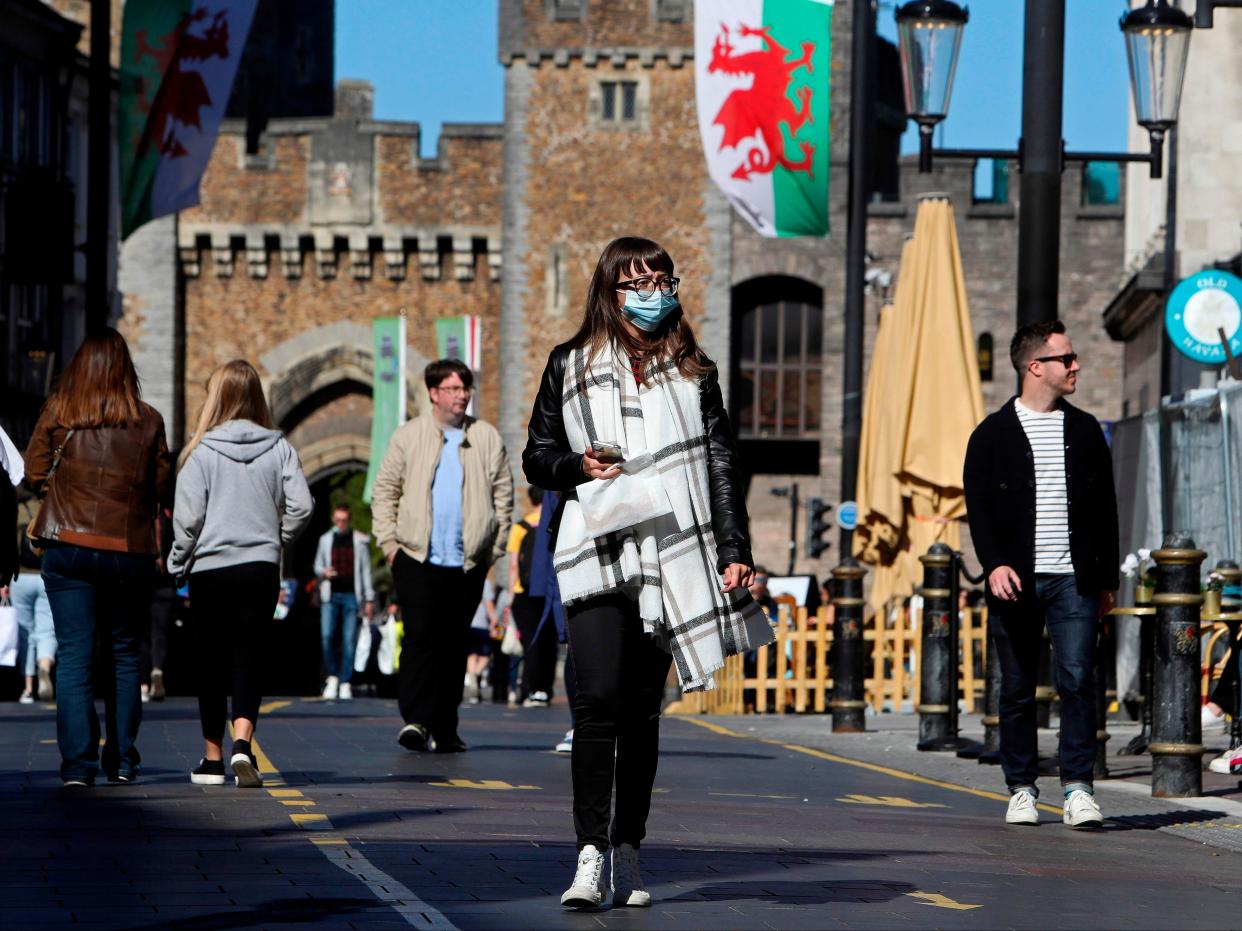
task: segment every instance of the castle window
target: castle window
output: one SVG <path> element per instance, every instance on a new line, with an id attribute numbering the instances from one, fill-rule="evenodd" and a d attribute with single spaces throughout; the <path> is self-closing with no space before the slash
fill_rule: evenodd
<path id="1" fill-rule="evenodd" d="M 637 117 L 637 81 L 604 81 L 600 84 L 602 97 L 601 119 L 607 122 L 633 122 Z"/>
<path id="2" fill-rule="evenodd" d="M 684 0 L 654 0 L 654 17 L 657 22 L 680 23 L 687 21 L 687 9 L 688 3 Z"/>
<path id="3" fill-rule="evenodd" d="M 547 0 L 548 11 L 550 19 L 554 22 L 568 21 L 573 22 L 582 21 L 585 10 L 587 0 Z"/>
<path id="4" fill-rule="evenodd" d="M 619 79 L 615 78 L 596 79 L 590 84 L 588 106 L 593 126 L 598 129 L 641 130 L 646 126 L 649 96 L 649 86 L 644 75 L 636 75 L 632 78 Z"/>
<path id="5" fill-rule="evenodd" d="M 822 289 L 808 281 L 780 276 L 749 280 L 733 288 L 732 376 L 730 383 L 730 399 L 743 455 L 755 473 L 816 474 L 818 469 L 822 387 Z"/>

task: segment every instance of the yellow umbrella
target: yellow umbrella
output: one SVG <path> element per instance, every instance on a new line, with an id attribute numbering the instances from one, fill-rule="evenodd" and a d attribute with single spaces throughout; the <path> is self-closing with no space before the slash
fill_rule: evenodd
<path id="1" fill-rule="evenodd" d="M 896 300 L 883 317 L 869 376 L 864 422 L 867 445 L 860 452 L 859 512 L 862 519 L 854 553 L 875 566 L 870 603 L 878 611 L 889 598 L 909 595 L 921 581 L 922 567 L 917 558 L 937 541 L 960 547 L 960 519 L 965 513 L 960 477 L 966 444 L 983 413 L 974 341 L 951 205 L 940 196 L 930 196 L 920 202 L 913 239 L 903 248 Z"/>
<path id="2" fill-rule="evenodd" d="M 927 198 L 920 203 L 915 226 L 913 301 L 913 340 L 915 348 L 909 373 L 909 405 L 899 474 L 908 495 L 921 488 L 934 503 L 935 515 L 945 519 L 962 518 L 965 511 L 961 472 L 969 436 L 984 416 L 974 334 L 971 322 L 952 208 L 947 199 Z"/>
<path id="3" fill-rule="evenodd" d="M 893 304 L 881 311 L 864 398 L 864 414 L 860 442 L 860 457 L 856 497 L 860 524 L 854 538 L 854 555 L 872 563 L 878 563 L 899 548 L 904 509 L 901 484 L 892 466 L 901 454 L 905 430 L 897 418 L 901 412 L 894 407 L 893 383 L 895 374 L 907 367 L 910 344 L 906 322 L 909 290 L 899 278 Z M 907 241 L 902 251 L 903 261 L 911 252 L 911 241 Z"/>

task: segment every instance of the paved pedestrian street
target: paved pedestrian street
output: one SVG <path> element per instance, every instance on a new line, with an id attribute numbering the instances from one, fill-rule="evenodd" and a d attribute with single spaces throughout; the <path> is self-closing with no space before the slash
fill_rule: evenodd
<path id="1" fill-rule="evenodd" d="M 186 775 L 201 753 L 196 705 L 189 699 L 147 705 L 139 745 L 144 758 L 141 782 L 68 792 L 58 784 L 54 713 L 49 706 L 7 706 L 0 731 L 4 928 L 301 929 L 750 928 L 1182 928 L 1242 926 L 1242 856 L 1155 829 L 1177 821 L 1216 823 L 1216 834 L 1242 831 L 1242 818 L 1200 808 L 1153 816 L 1136 793 L 1133 817 L 1107 795 L 1108 825 L 1097 832 L 1073 832 L 1060 825 L 1059 799 L 1048 797 L 1038 829 L 1004 826 L 1004 800 L 996 791 L 911 772 L 920 760 L 913 752 L 891 752 L 883 763 L 851 759 L 840 749 L 824 750 L 788 735 L 794 724 L 831 747 L 826 717 L 785 718 L 776 737 L 745 731 L 746 720 L 667 718 L 663 732 L 661 767 L 642 861 L 655 907 L 566 914 L 557 903 L 574 870 L 569 758 L 551 751 L 567 723 L 564 707 L 515 711 L 489 705 L 463 708 L 462 734 L 472 749 L 461 755 L 415 755 L 398 748 L 395 702 L 369 698 L 340 703 L 300 699 L 268 701 L 258 732 L 266 787 L 255 791 L 191 786 Z M 956 766 L 976 780 L 981 767 L 935 755 L 948 777 Z"/>

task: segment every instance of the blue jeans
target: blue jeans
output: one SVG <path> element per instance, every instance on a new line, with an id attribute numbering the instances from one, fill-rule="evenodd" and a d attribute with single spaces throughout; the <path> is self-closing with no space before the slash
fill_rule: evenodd
<path id="1" fill-rule="evenodd" d="M 334 593 L 321 607 L 321 635 L 323 659 L 327 676 L 338 676 L 340 683 L 349 683 L 353 674 L 358 628 L 358 605 L 356 595 L 347 593 Z M 338 626 L 341 632 L 341 645 L 339 661 L 333 644 Z"/>
<path id="2" fill-rule="evenodd" d="M 10 588 L 12 606 L 16 609 L 19 631 L 18 662 L 24 664 L 24 674 L 31 677 L 35 674 L 38 660 L 44 659 L 55 660 L 57 645 L 51 610 L 42 576 L 34 573 L 21 573 L 13 581 Z"/>
<path id="3" fill-rule="evenodd" d="M 101 759 L 105 772 L 136 772 L 140 759 L 135 742 L 141 719 L 139 641 L 141 629 L 148 619 L 150 590 L 154 577 L 154 556 L 112 552 L 69 546 L 56 546 L 48 549 L 43 558 L 42 573 L 51 607 L 59 649 L 57 684 L 57 730 L 62 779 L 93 780 L 99 755 L 100 724 L 96 710 L 94 688 L 97 680 L 105 703 L 105 744 Z M 97 633 L 101 653 L 96 656 Z"/>
<path id="4" fill-rule="evenodd" d="M 1073 575 L 1037 575 L 1034 593 L 1023 593 L 1018 602 L 1004 605 L 994 636 L 1002 671 L 999 717 L 1002 766 L 1008 787 L 1035 786 L 1038 775 L 1038 756 L 1035 694 L 1042 632 L 1045 623 L 1052 643 L 1054 682 L 1060 698 L 1060 777 L 1063 785 L 1077 783 L 1092 785 L 1097 751 L 1094 669 L 1098 632 L 1098 599 L 1079 595 Z"/>

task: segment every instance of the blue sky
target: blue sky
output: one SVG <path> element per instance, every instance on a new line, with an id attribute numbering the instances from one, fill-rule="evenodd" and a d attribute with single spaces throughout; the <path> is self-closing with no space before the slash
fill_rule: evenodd
<path id="1" fill-rule="evenodd" d="M 377 118 L 421 122 L 423 154 L 432 155 L 442 122 L 499 122 L 503 116 L 503 70 L 497 60 L 497 0 L 343 0 L 337 3 L 336 76 L 369 79 L 374 85 Z M 1013 147 L 1019 134 L 1021 106 L 1022 3 L 1018 0 L 975 0 L 969 4 L 971 18 L 966 30 L 949 116 L 937 138 L 938 144 L 957 147 Z M 1118 22 L 1125 4 L 1120 0 L 1067 0 L 1067 24 L 1064 135 L 1070 149 L 1118 150 L 1126 145 L 1128 85 L 1125 57 Z M 879 12 L 880 34 L 895 40 L 892 0 L 881 0 Z M 916 151 L 917 139 L 912 123 L 903 144 L 907 151 Z"/>

